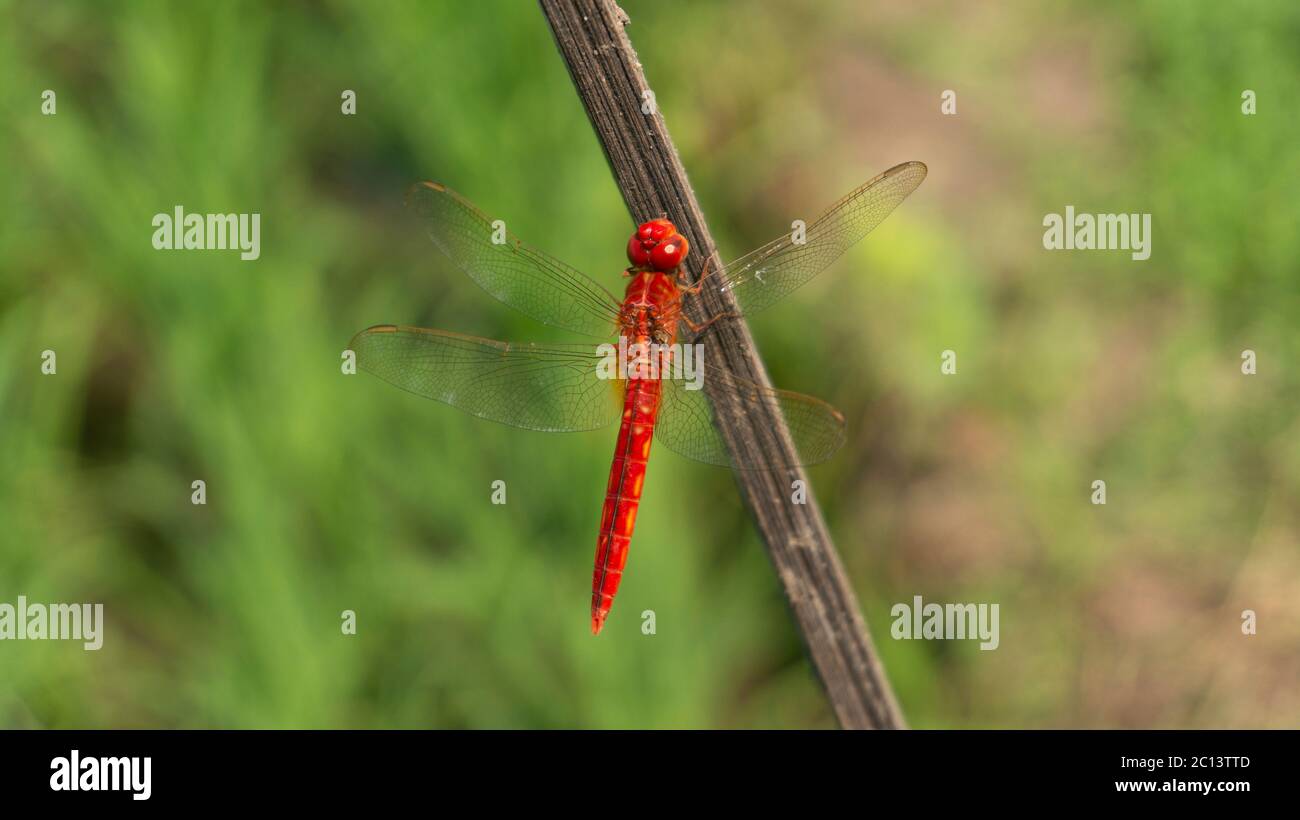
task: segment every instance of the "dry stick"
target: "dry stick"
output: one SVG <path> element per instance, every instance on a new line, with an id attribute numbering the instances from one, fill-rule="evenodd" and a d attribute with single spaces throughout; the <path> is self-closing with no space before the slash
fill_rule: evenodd
<path id="1" fill-rule="evenodd" d="M 707 257 L 715 270 L 721 262 L 690 184 L 661 115 L 652 103 L 642 112 L 650 97 L 642 68 L 623 29 L 629 20 L 613 0 L 538 0 L 635 222 L 665 214 L 690 242 L 689 270 L 698 278 Z M 776 467 L 769 470 L 734 471 L 741 493 L 753 516 L 838 721 L 843 728 L 905 728 L 904 720 L 872 646 L 856 599 L 811 490 L 804 505 L 791 502 L 792 481 L 808 481 L 800 468 Z M 714 400 L 716 423 L 729 448 L 747 463 L 782 465 L 797 463 L 787 427 L 774 403 L 748 412 L 732 402 Z M 709 366 L 769 387 L 771 383 L 744 321 L 729 318 L 710 326 L 716 343 L 709 345 Z M 693 303 L 697 318 L 738 310 L 732 293 L 707 287 Z"/>

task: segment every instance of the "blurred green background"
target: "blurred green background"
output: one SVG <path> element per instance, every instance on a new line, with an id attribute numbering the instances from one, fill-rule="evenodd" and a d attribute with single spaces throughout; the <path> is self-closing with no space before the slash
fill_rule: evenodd
<path id="1" fill-rule="evenodd" d="M 615 431 L 548 436 L 499 427 L 338 368 L 351 334 L 377 322 L 415 324 L 519 341 L 567 339 L 501 306 L 443 261 L 401 208 L 404 189 L 419 178 L 441 179 L 510 223 L 510 229 L 617 289 L 630 222 L 539 10 L 530 2 L 0 3 L 0 345 L 0 601 L 103 602 L 108 623 L 101 652 L 53 641 L 0 642 L 0 727 L 826 727 L 834 724 L 729 473 L 655 451 L 626 579 L 604 634 L 588 634 L 589 569 Z M 811 476 L 905 714 L 914 727 L 1300 726 L 1300 334 L 1299 8 L 1294 2 L 740 3 L 628 0 L 629 31 L 726 258 L 741 254 L 900 160 L 925 160 L 930 178 L 868 241 L 752 325 L 776 384 L 827 398 L 848 416 L 849 445 Z M 1153 213 L 1153 256 L 1043 251 L 1042 217 L 1069 204 L 1084 212 Z M 913 598 L 1001 605 L 1001 647 L 889 639 L 890 606 Z M 192 212 L 260 212 L 262 256 L 153 250 L 151 218 L 179 204 Z M 939 374 L 942 350 L 958 352 L 958 375 Z M 495 479 L 508 481 L 508 505 L 488 503 Z M 1259 635 L 1241 635 L 1243 609 L 1258 613 Z M 342 90 L 357 91 L 357 116 L 340 114 Z M 57 91 L 57 115 L 40 115 L 42 90 Z M 44 349 L 57 351 L 58 375 L 40 375 Z M 190 505 L 193 480 L 207 481 L 207 506 Z M 342 610 L 358 613 L 358 635 L 341 635 Z M 1239 372 L 1245 348 L 1258 352 L 1258 375 Z M 957 116 L 940 115 L 943 90 L 957 92 Z M 1095 479 L 1108 482 L 1107 505 L 1089 503 Z M 1241 114 L 1242 90 L 1258 94 L 1258 115 Z M 657 612 L 657 635 L 639 631 L 645 609 Z"/>

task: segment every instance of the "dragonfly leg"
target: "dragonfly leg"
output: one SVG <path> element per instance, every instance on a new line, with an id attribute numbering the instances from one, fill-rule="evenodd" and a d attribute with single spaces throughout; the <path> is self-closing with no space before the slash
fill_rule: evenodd
<path id="1" fill-rule="evenodd" d="M 678 277 L 680 282 L 679 288 L 684 294 L 696 295 L 700 292 L 706 279 L 710 273 L 710 265 L 712 257 L 707 257 L 701 275 L 694 285 L 688 285 L 683 271 L 679 269 Z"/>
<path id="2" fill-rule="evenodd" d="M 719 320 L 727 318 L 739 318 L 740 314 L 729 311 L 717 314 L 706 320 L 701 323 L 696 323 L 683 313 L 680 318 L 685 322 L 693 334 L 697 335 Z"/>
<path id="3" fill-rule="evenodd" d="M 696 323 L 683 313 L 679 317 L 685 322 L 694 335 L 698 335 L 718 320 L 726 318 L 738 318 L 740 314 L 733 312 L 724 312 L 713 316 L 701 323 Z M 710 267 L 711 257 L 707 257 L 701 275 L 694 285 L 681 285 L 681 292 L 685 294 L 696 295 L 700 293 L 707 278 L 712 271 Z M 679 278 L 684 284 L 685 280 L 684 273 L 679 270 Z"/>

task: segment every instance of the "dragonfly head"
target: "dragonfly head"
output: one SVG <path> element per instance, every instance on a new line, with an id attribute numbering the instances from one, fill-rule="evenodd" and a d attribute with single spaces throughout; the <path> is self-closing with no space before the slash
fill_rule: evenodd
<path id="1" fill-rule="evenodd" d="M 688 253 L 689 245 L 685 237 L 679 234 L 673 224 L 665 218 L 659 218 L 641 224 L 628 242 L 627 254 L 630 262 L 638 268 L 667 272 L 675 270 Z"/>

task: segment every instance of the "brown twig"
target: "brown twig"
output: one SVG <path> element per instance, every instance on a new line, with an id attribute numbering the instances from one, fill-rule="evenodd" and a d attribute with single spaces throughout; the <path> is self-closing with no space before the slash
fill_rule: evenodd
<path id="1" fill-rule="evenodd" d="M 643 114 L 648 86 L 640 64 L 623 28 L 629 20 L 613 0 L 539 0 L 628 208 L 636 222 L 665 214 L 690 241 L 689 269 L 698 277 L 707 257 L 715 268 L 721 264 L 700 208 L 657 106 Z M 776 467 L 770 470 L 735 471 L 737 483 L 763 540 L 838 721 L 843 728 L 904 728 L 903 718 L 872 646 L 856 599 L 810 489 L 805 504 L 792 503 L 792 481 L 808 479 L 800 468 Z M 746 463 L 795 464 L 794 451 L 784 420 L 774 406 L 763 412 L 716 400 L 713 404 L 718 428 L 734 454 L 743 454 Z M 771 385 L 746 324 L 739 320 L 727 320 L 712 326 L 708 366 L 764 385 Z M 711 316 L 738 309 L 731 294 L 707 287 L 696 304 L 698 315 Z"/>

